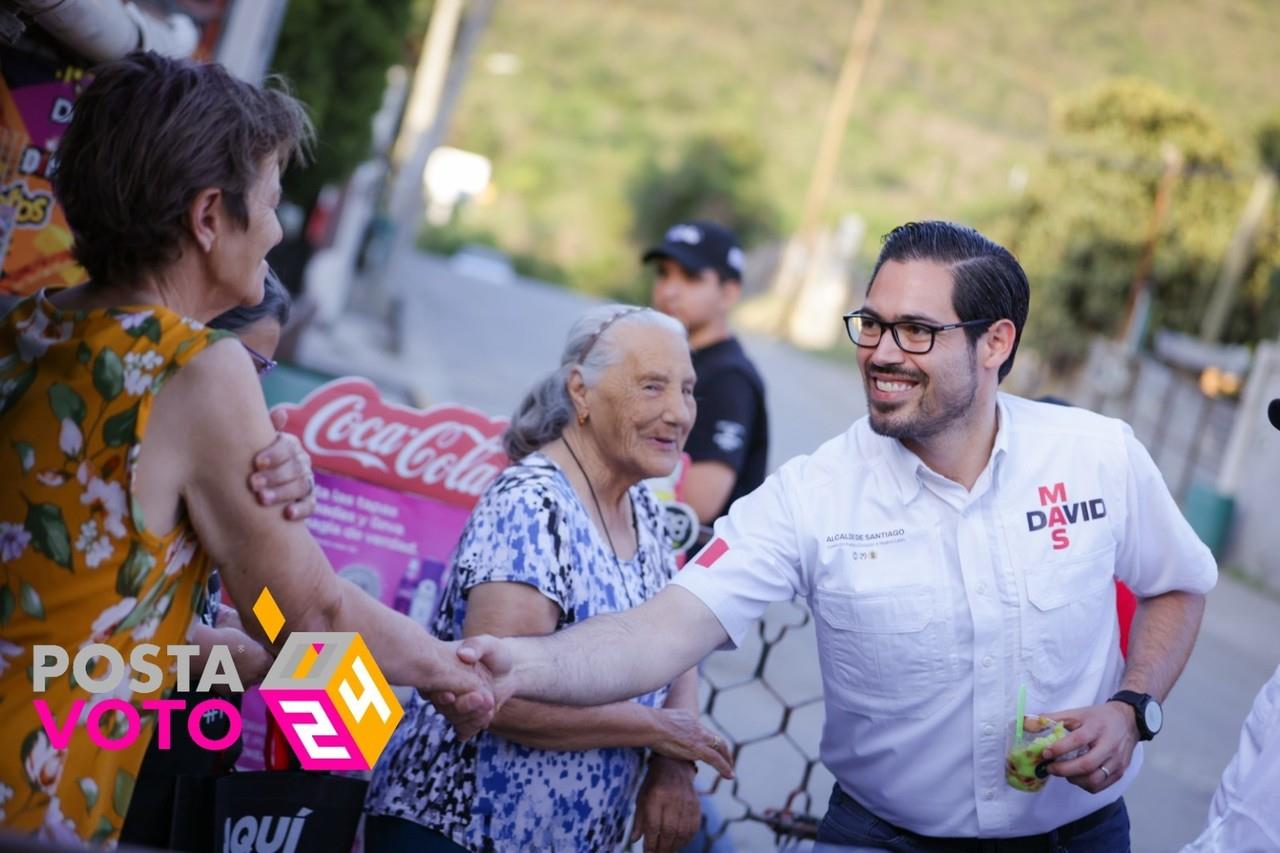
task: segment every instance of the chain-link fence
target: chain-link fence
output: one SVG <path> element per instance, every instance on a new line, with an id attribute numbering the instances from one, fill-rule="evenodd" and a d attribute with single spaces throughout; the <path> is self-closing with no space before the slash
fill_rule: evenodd
<path id="1" fill-rule="evenodd" d="M 810 613 L 801 603 L 774 604 L 738 650 L 715 653 L 704 662 L 701 683 L 705 723 L 729 740 L 735 761 L 736 779 L 722 780 L 714 772 L 702 767 L 698 778 L 699 790 L 704 792 L 704 833 L 696 847 L 703 851 L 738 850 L 806 850 L 826 806 L 834 779 L 817 759 L 824 715 L 821 679 Z"/>

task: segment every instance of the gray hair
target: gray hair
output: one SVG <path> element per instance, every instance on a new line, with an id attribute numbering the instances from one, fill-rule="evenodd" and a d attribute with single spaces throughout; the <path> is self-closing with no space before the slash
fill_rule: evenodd
<path id="1" fill-rule="evenodd" d="M 687 340 L 687 332 L 676 319 L 650 308 L 627 305 L 611 304 L 591 309 L 576 320 L 569 330 L 558 368 L 536 383 L 519 404 L 503 437 L 504 450 L 512 460 L 519 460 L 559 437 L 576 413 L 568 391 L 568 382 L 574 370 L 579 373 L 588 388 L 597 384 L 605 371 L 622 359 L 622 352 L 616 344 L 616 327 L 624 325 L 644 325 L 662 328 Z"/>

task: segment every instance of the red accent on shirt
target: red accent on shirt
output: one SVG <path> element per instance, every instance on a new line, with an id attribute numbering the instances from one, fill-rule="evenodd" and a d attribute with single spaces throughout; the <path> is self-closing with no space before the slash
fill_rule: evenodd
<path id="1" fill-rule="evenodd" d="M 1116 579 L 1116 596 L 1120 638 L 1120 648 L 1123 656 L 1127 656 L 1127 649 L 1131 625 L 1136 612 L 1137 602 L 1135 594 L 1122 582 Z"/>
<path id="2" fill-rule="evenodd" d="M 694 564 L 705 567 L 710 567 L 724 554 L 730 549 L 725 539 L 716 538 L 702 550 L 694 561 Z"/>

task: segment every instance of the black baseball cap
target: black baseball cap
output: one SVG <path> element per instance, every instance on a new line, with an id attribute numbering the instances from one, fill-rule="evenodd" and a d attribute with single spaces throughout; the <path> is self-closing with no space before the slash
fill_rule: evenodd
<path id="1" fill-rule="evenodd" d="M 1271 423 L 1277 430 L 1280 430 L 1280 398 L 1270 401 L 1268 412 L 1268 416 Z"/>
<path id="2" fill-rule="evenodd" d="M 707 269 L 715 269 L 722 279 L 741 281 L 744 255 L 732 230 L 716 223 L 705 221 L 692 221 L 678 224 L 668 229 L 660 244 L 647 250 L 642 257 L 642 262 L 647 263 L 660 258 L 669 258 L 694 273 L 700 273 Z"/>

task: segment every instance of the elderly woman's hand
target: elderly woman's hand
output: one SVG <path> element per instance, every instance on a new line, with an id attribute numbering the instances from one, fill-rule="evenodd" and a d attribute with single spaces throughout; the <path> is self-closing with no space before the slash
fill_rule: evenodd
<path id="1" fill-rule="evenodd" d="M 283 411 L 272 411 L 271 420 L 278 431 L 275 441 L 254 457 L 255 472 L 250 476 L 249 485 L 263 506 L 285 506 L 285 517 L 292 520 L 304 520 L 315 511 L 315 481 L 309 456 L 296 436 L 282 431 L 288 416 Z"/>
<path id="2" fill-rule="evenodd" d="M 694 837 L 699 827 L 701 816 L 700 804 L 693 784 L 696 773 L 694 766 L 687 762 L 654 755 L 639 792 L 634 824 L 629 844 L 633 844 L 643 836 L 645 853 L 665 853 L 681 849 Z"/>
<path id="3" fill-rule="evenodd" d="M 733 758 L 728 745 L 724 738 L 701 725 L 696 714 L 687 710 L 664 708 L 654 710 L 658 717 L 658 737 L 648 745 L 655 753 L 675 759 L 686 761 L 703 761 L 727 779 L 733 778 Z"/>

